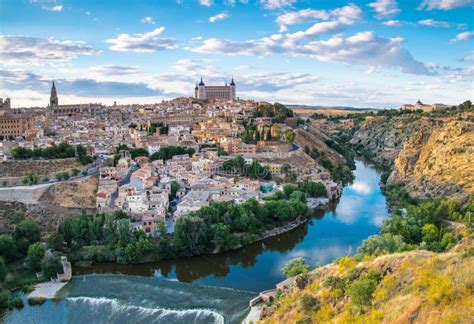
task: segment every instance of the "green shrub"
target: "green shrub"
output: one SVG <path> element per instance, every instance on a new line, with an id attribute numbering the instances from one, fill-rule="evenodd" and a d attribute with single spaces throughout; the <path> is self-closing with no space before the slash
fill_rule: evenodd
<path id="1" fill-rule="evenodd" d="M 305 312 L 315 312 L 319 310 L 321 305 L 319 299 L 308 294 L 304 294 L 300 299 L 301 307 Z"/>
<path id="2" fill-rule="evenodd" d="M 310 269 L 308 264 L 306 260 L 300 257 L 298 257 L 289 261 L 281 270 L 282 272 L 287 278 L 295 276 L 299 274 L 303 274 L 309 272 Z"/>

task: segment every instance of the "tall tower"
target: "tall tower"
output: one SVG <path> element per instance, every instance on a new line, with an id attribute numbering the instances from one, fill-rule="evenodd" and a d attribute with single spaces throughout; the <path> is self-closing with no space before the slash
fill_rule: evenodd
<path id="1" fill-rule="evenodd" d="M 195 99 L 198 99 L 198 93 L 199 87 L 198 89 L 198 85 L 196 82 L 195 91 Z"/>
<path id="2" fill-rule="evenodd" d="M 201 76 L 201 80 L 198 86 L 198 99 L 202 100 L 206 100 L 206 94 L 205 85 Z"/>
<path id="3" fill-rule="evenodd" d="M 233 76 L 230 84 L 231 92 L 231 100 L 235 100 L 236 98 L 236 86 L 233 78 Z"/>
<path id="4" fill-rule="evenodd" d="M 56 89 L 55 84 L 53 79 L 52 85 L 50 97 L 50 102 L 49 106 L 52 107 L 57 107 L 58 105 L 58 98 Z"/>

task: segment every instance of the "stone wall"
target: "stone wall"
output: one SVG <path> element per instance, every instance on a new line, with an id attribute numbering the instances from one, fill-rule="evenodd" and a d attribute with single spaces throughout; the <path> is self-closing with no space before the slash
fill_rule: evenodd
<path id="1" fill-rule="evenodd" d="M 44 184 L 42 185 L 30 186 L 26 187 L 4 188 L 0 188 L 0 201 L 14 202 L 18 202 L 26 204 L 37 204 L 39 200 L 43 194 L 52 184 Z"/>

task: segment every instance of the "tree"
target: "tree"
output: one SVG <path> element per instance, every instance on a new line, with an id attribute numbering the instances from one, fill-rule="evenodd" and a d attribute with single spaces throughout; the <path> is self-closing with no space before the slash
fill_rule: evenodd
<path id="1" fill-rule="evenodd" d="M 370 306 L 372 302 L 374 292 L 378 284 L 382 278 L 381 272 L 377 269 L 371 269 L 366 273 L 362 274 L 357 280 L 352 283 L 349 290 L 349 294 L 351 298 L 352 304 L 361 308 L 365 306 Z"/>
<path id="2" fill-rule="evenodd" d="M 16 247 L 14 242 L 11 237 L 4 235 L 0 235 L 0 256 L 2 256 L 5 260 L 9 261 L 13 260 L 16 255 Z"/>
<path id="3" fill-rule="evenodd" d="M 437 227 L 433 224 L 425 224 L 422 229 L 422 240 L 428 244 L 438 241 L 439 237 L 439 232 Z"/>
<path id="4" fill-rule="evenodd" d="M 229 226 L 222 223 L 220 223 L 212 225 L 213 236 L 214 240 L 217 244 L 222 252 L 230 249 L 234 247 L 237 243 L 237 240 L 235 236 L 230 232 L 230 228 Z"/>
<path id="5" fill-rule="evenodd" d="M 76 168 L 75 168 L 71 170 L 71 172 L 73 176 L 77 176 L 80 172 L 80 170 Z"/>
<path id="6" fill-rule="evenodd" d="M 308 181 L 304 183 L 302 187 L 305 192 L 311 197 L 327 197 L 327 192 L 325 187 L 323 183 L 319 182 Z"/>
<path id="7" fill-rule="evenodd" d="M 40 241 L 40 229 L 39 225 L 35 222 L 29 219 L 25 219 L 18 224 L 15 228 L 13 232 L 13 239 L 19 251 L 23 253 L 27 251 L 29 245 L 36 242 Z"/>
<path id="8" fill-rule="evenodd" d="M 212 247 L 210 243 L 210 232 L 203 219 L 193 216 L 186 216 L 178 219 L 175 226 L 174 235 L 174 240 L 177 252 L 182 256 L 198 255 L 210 250 Z"/>
<path id="9" fill-rule="evenodd" d="M 0 257 L 0 281 L 3 281 L 5 279 L 6 275 L 6 269 L 5 262 L 3 257 Z"/>
<path id="10" fill-rule="evenodd" d="M 293 130 L 286 130 L 284 134 L 286 142 L 289 144 L 293 144 L 293 143 L 295 139 L 295 134 Z"/>
<path id="11" fill-rule="evenodd" d="M 306 260 L 300 256 L 289 261 L 281 270 L 284 275 L 288 278 L 301 274 L 307 273 L 310 269 L 308 264 Z"/>
<path id="12" fill-rule="evenodd" d="M 38 243 L 31 244 L 28 249 L 27 256 L 28 265 L 32 270 L 37 271 L 41 269 L 41 263 L 45 255 L 46 251 L 45 247 L 42 243 L 36 242 Z"/>
<path id="13" fill-rule="evenodd" d="M 50 253 L 47 253 L 43 259 L 41 266 L 42 271 L 45 278 L 50 278 L 55 276 L 59 273 L 63 273 L 62 265 L 60 261 L 60 258 Z"/>
<path id="14" fill-rule="evenodd" d="M 172 199 L 176 198 L 176 195 L 177 193 L 181 187 L 179 183 L 175 181 L 172 181 L 171 184 L 171 191 L 170 195 Z"/>

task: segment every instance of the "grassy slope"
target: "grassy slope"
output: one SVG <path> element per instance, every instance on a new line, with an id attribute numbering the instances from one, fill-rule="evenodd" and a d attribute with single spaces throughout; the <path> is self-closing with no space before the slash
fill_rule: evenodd
<path id="1" fill-rule="evenodd" d="M 266 323 L 422 323 L 474 323 L 474 235 L 470 235 L 448 253 L 436 253 L 425 251 L 415 251 L 385 255 L 358 263 L 348 259 L 338 264 L 334 263 L 314 270 L 308 274 L 309 282 L 303 290 L 295 287 L 286 290 L 274 305 L 264 310 L 268 316 L 262 321 Z M 384 276 L 373 294 L 372 306 L 365 307 L 363 311 L 353 306 L 347 289 L 360 274 L 371 269 L 378 269 Z M 317 297 L 322 305 L 318 311 L 304 311 L 301 297 L 306 294 Z M 332 289 L 325 286 L 325 280 L 332 275 L 345 279 L 345 289 Z"/>

